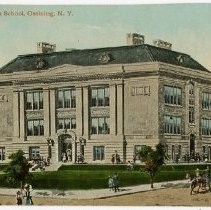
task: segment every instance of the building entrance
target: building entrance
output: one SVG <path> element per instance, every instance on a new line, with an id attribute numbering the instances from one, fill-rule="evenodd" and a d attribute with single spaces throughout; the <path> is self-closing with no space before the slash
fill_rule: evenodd
<path id="1" fill-rule="evenodd" d="M 67 134 L 63 134 L 59 136 L 59 160 L 63 162 L 72 162 L 73 160 L 73 140 L 71 136 L 72 135 Z"/>

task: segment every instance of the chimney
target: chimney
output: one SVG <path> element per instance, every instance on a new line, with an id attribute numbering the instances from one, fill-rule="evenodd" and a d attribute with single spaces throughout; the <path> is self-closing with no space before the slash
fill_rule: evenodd
<path id="1" fill-rule="evenodd" d="M 158 39 L 154 40 L 153 39 L 153 44 L 154 46 L 166 49 L 171 50 L 172 46 L 172 44 L 168 42 Z"/>
<path id="2" fill-rule="evenodd" d="M 139 45 L 144 44 L 144 35 L 142 35 L 135 33 L 128 33 L 127 36 L 127 45 Z"/>
<path id="3" fill-rule="evenodd" d="M 51 53 L 56 51 L 56 45 L 54 44 L 52 44 L 44 42 L 38 42 L 37 45 L 37 53 Z"/>

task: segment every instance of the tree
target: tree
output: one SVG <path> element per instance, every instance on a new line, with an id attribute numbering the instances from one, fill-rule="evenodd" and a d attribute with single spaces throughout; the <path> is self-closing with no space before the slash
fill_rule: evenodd
<path id="1" fill-rule="evenodd" d="M 24 153 L 22 150 L 18 150 L 16 153 L 12 153 L 9 157 L 11 160 L 8 166 L 5 170 L 6 176 L 6 182 L 14 186 L 18 186 L 19 184 L 21 191 L 23 188 L 23 186 L 24 182 L 29 181 L 31 178 L 32 177 L 29 171 L 29 169 L 31 166 L 28 162 L 26 158 L 24 157 Z"/>
<path id="2" fill-rule="evenodd" d="M 143 146 L 141 149 L 140 154 L 142 162 L 144 162 L 144 170 L 149 174 L 150 178 L 151 189 L 152 187 L 153 189 L 153 184 L 155 175 L 156 175 L 161 167 L 164 163 L 164 161 L 166 157 L 164 147 L 160 142 L 158 145 L 157 143 L 155 150 L 154 150 L 149 146 Z"/>

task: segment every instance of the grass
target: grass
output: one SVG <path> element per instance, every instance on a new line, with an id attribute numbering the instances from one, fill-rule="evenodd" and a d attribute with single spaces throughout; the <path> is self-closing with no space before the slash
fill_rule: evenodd
<path id="1" fill-rule="evenodd" d="M 143 171 L 143 166 L 135 166 L 135 168 L 132 172 L 126 170 L 126 165 L 71 165 L 60 167 L 58 171 L 49 172 L 45 171 L 36 173 L 33 173 L 33 179 L 32 184 L 34 188 L 39 189 L 59 189 L 63 190 L 72 189 L 93 189 L 108 188 L 108 177 L 114 173 L 118 173 L 119 178 L 121 186 L 127 186 L 143 184 L 149 184 L 149 178 L 148 174 Z M 164 165 L 159 172 L 155 177 L 154 181 L 157 182 L 169 181 L 185 179 L 186 172 L 193 172 L 197 168 L 203 171 L 206 167 L 206 165 Z M 0 174 L 0 187 L 8 187 L 8 186 L 3 179 L 3 174 Z"/>

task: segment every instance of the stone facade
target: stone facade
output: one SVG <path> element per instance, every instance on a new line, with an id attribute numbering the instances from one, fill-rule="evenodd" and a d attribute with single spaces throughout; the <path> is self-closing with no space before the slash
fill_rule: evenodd
<path id="1" fill-rule="evenodd" d="M 180 158 L 187 153 L 194 152 L 203 156 L 205 152 L 208 159 L 211 160 L 211 135 L 202 135 L 202 127 L 201 122 L 202 118 L 211 118 L 211 111 L 202 109 L 202 92 L 211 93 L 211 73 L 160 62 L 142 62 L 140 63 L 100 65 L 96 66 L 79 66 L 66 64 L 43 70 L 22 71 L 2 74 L 0 78 L 0 113 L 1 119 L 0 134 L 0 152 L 5 152 L 5 162 L 12 152 L 22 149 L 29 158 L 38 151 L 39 155 L 45 158 L 50 157 L 51 161 L 57 162 L 62 161 L 62 154 L 70 145 L 71 151 L 71 163 L 75 163 L 80 154 L 84 155 L 85 163 L 111 163 L 112 154 L 118 153 L 121 161 L 125 163 L 134 159 L 136 148 L 146 145 L 154 147 L 157 143 L 162 142 L 166 145 L 166 149 L 171 161 L 175 161 L 178 148 L 180 148 Z M 76 107 L 58 108 L 58 90 L 73 88 L 75 92 Z M 91 88 L 101 88 L 106 86 L 109 91 L 109 104 L 105 106 L 92 106 Z M 26 92 L 42 92 L 43 108 L 31 110 L 27 110 Z M 165 86 L 179 88 L 181 92 L 181 104 L 166 104 L 164 96 Z M 166 133 L 164 120 L 165 116 L 178 116 L 181 120 L 179 133 Z M 109 133 L 92 133 L 92 118 L 103 120 L 109 119 Z M 28 135 L 27 121 L 43 121 L 44 134 Z M 189 123 L 189 115 L 190 83 L 193 87 L 194 115 L 194 123 Z M 76 127 L 66 129 L 57 127 L 59 119 L 75 119 Z"/>

